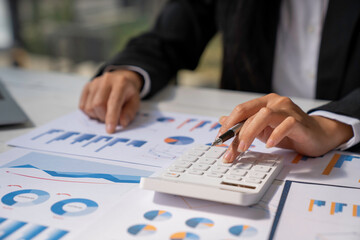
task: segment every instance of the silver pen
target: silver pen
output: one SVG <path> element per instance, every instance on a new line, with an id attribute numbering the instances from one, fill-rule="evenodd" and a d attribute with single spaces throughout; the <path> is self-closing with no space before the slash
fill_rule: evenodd
<path id="1" fill-rule="evenodd" d="M 229 139 L 235 136 L 238 132 L 238 131 L 243 125 L 245 121 L 241 122 L 236 124 L 223 134 L 216 138 L 214 142 L 213 142 L 211 146 L 215 146 L 223 143 Z"/>

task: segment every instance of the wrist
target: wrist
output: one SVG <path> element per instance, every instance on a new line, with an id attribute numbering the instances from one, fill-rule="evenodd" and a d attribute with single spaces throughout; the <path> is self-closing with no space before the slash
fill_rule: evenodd
<path id="1" fill-rule="evenodd" d="M 351 139 L 354 135 L 354 133 L 351 125 L 346 124 L 333 119 L 327 118 L 326 117 L 313 115 L 314 116 L 310 116 L 316 120 L 319 124 L 324 134 L 324 141 L 327 142 L 332 145 L 332 148 L 335 148 L 345 143 Z"/>
<path id="2" fill-rule="evenodd" d="M 134 71 L 122 69 L 118 69 L 118 70 L 113 71 L 113 73 L 118 74 L 119 74 L 125 77 L 126 80 L 132 83 L 132 84 L 139 93 L 140 93 L 142 89 L 144 84 L 144 80 L 142 76 L 138 73 Z"/>

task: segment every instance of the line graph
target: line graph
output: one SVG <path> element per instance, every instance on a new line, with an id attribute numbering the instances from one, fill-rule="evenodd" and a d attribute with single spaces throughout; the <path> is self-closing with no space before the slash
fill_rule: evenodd
<path id="1" fill-rule="evenodd" d="M 110 165 L 94 162 L 85 161 L 66 157 L 56 156 L 32 152 L 14 161 L 4 165 L 0 168 L 8 168 L 7 173 L 25 177 L 36 178 L 40 178 L 44 180 L 54 180 L 66 182 L 101 183 L 139 183 L 142 176 L 148 176 L 152 174 L 152 172 L 118 166 Z M 79 181 L 78 179 L 84 179 L 83 181 Z"/>

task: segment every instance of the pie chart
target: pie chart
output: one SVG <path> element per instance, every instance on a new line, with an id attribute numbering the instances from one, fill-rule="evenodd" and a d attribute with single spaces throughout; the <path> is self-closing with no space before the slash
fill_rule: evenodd
<path id="1" fill-rule="evenodd" d="M 177 232 L 170 236 L 170 240 L 198 240 L 200 239 L 199 236 L 193 233 L 189 232 Z"/>
<path id="2" fill-rule="evenodd" d="M 172 136 L 174 137 L 169 137 L 164 140 L 167 144 L 176 145 L 186 145 L 190 144 L 194 142 L 194 139 L 189 137 L 183 136 Z"/>
<path id="3" fill-rule="evenodd" d="M 63 216 L 68 216 L 72 217 L 81 216 L 89 214 L 93 212 L 98 208 L 98 204 L 95 202 L 89 199 L 77 198 L 71 198 L 73 199 L 68 199 L 60 201 L 51 206 L 51 211 L 55 214 Z"/>
<path id="4" fill-rule="evenodd" d="M 198 229 L 205 229 L 210 228 L 214 226 L 214 222 L 212 220 L 205 218 L 192 218 L 188 220 L 187 219 L 186 224 L 187 226 Z"/>
<path id="5" fill-rule="evenodd" d="M 247 237 L 251 237 L 256 235 L 257 233 L 257 232 L 256 228 L 252 227 L 248 225 L 238 225 L 231 227 L 229 230 L 230 233 L 236 236 Z"/>
<path id="6" fill-rule="evenodd" d="M 49 199 L 50 197 L 49 193 L 46 192 L 41 190 L 33 189 L 23 189 L 25 190 L 20 190 L 9 193 L 4 196 L 1 200 L 2 203 L 9 206 L 18 207 L 23 207 L 35 205 L 42 203 Z"/>
<path id="7" fill-rule="evenodd" d="M 128 228 L 128 233 L 132 235 L 139 236 L 145 236 L 150 235 L 156 232 L 156 228 L 154 226 L 145 224 L 136 224 L 138 225 L 134 225 Z"/>
<path id="8" fill-rule="evenodd" d="M 173 215 L 169 212 L 162 210 L 154 210 L 152 211 L 146 212 L 144 215 L 145 218 L 152 221 L 164 221 L 170 219 L 172 216 Z"/>

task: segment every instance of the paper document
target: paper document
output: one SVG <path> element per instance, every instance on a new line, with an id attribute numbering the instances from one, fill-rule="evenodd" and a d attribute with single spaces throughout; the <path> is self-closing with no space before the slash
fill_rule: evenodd
<path id="1" fill-rule="evenodd" d="M 216 118 L 194 115 L 175 113 L 163 113 L 155 111 L 144 112 L 140 112 L 133 123 L 125 129 L 120 129 L 114 134 L 109 135 L 105 131 L 105 125 L 89 118 L 80 111 L 77 111 L 36 129 L 28 134 L 19 137 L 9 142 L 10 145 L 32 149 L 86 156 L 158 167 L 166 166 L 173 160 L 180 155 L 193 144 L 210 144 L 214 139 L 220 126 Z"/>
<path id="2" fill-rule="evenodd" d="M 194 144 L 211 144 L 220 128 L 216 118 L 204 116 L 177 113 L 153 111 L 144 111 L 140 112 L 133 123 L 126 129 L 119 128 L 116 134 L 106 134 L 104 124 L 90 119 L 79 110 L 61 118 L 55 120 L 9 142 L 10 145 L 32 149 L 105 159 L 121 162 L 133 163 L 135 168 L 141 165 L 145 166 L 166 167 L 174 160 Z M 349 186 L 360 187 L 360 176 L 357 170 L 360 166 L 360 155 L 344 152 L 331 152 L 321 157 L 313 158 L 294 153 L 293 151 L 276 148 L 266 148 L 265 144 L 256 139 L 248 150 L 272 153 L 273 152 L 283 155 L 285 160 L 285 167 L 276 179 L 283 180 L 292 180 Z M 227 147 L 231 139 L 222 146 Z"/>
<path id="3" fill-rule="evenodd" d="M 68 157 L 47 154 L 20 149 L 14 149 L 0 155 L 0 239 L 69 239 L 75 236 L 95 222 L 105 213 L 112 209 L 118 202 L 122 195 L 131 189 L 137 187 L 140 177 L 152 175 L 154 168 L 133 169 L 127 164 L 110 164 L 89 159 Z"/>
<path id="4" fill-rule="evenodd" d="M 214 202 L 165 194 L 139 189 L 135 189 L 128 193 L 121 203 L 114 207 L 113 211 L 107 215 L 82 236 L 85 239 L 125 239 L 129 240 L 144 239 L 152 240 L 165 239 L 175 240 L 176 239 L 189 239 L 193 240 L 206 239 L 236 239 L 240 238 L 259 239 L 267 239 L 276 208 L 281 194 L 282 186 L 275 182 L 270 188 L 260 204 L 249 207 L 245 207 L 230 205 Z"/>
<path id="5" fill-rule="evenodd" d="M 283 240 L 292 239 L 296 240 L 311 239 L 327 240 L 330 239 L 349 239 L 351 240 L 360 239 L 360 189 L 354 188 L 296 182 L 287 181 L 285 185 L 272 231 L 271 239 Z"/>
<path id="6" fill-rule="evenodd" d="M 277 178 L 278 179 L 286 180 L 303 181 L 315 183 L 319 183 L 355 187 L 360 188 L 360 155 L 354 153 L 333 151 L 321 157 L 314 158 L 308 157 L 298 154 L 292 154 L 291 158 L 288 154 L 285 167 Z"/>

